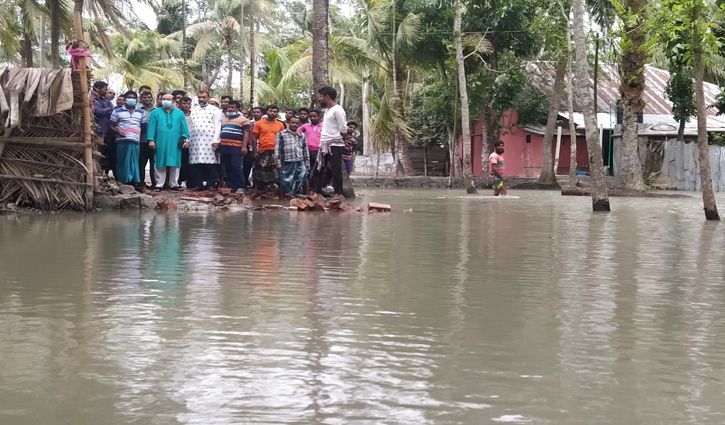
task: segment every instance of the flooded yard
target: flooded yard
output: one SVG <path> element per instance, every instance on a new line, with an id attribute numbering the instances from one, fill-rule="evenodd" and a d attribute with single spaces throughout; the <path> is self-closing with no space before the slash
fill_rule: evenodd
<path id="1" fill-rule="evenodd" d="M 553 192 L 511 192 L 520 198 L 467 197 L 460 191 L 372 191 L 357 201 L 391 203 L 392 214 L 320 213 L 277 211 L 160 214 L 152 212 L 0 216 L 0 424 L 342 424 L 723 424 L 725 420 L 725 227 L 704 221 L 701 199 L 612 199 L 613 213 L 592 214 L 590 198 L 562 197 Z"/>

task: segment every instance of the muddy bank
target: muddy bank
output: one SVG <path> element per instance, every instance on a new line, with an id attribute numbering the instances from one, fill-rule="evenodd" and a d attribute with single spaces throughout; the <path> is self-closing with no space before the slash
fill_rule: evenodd
<path id="1" fill-rule="evenodd" d="M 351 180 L 355 188 L 372 189 L 451 189 L 466 190 L 463 179 L 450 179 L 446 177 L 401 177 L 397 178 L 389 177 L 383 177 L 353 176 Z M 545 185 L 538 183 L 538 178 L 510 177 L 506 179 L 506 185 L 509 190 L 551 190 L 560 191 L 563 196 L 591 196 L 590 186 L 591 186 L 590 176 L 578 176 L 573 185 L 570 184 L 568 176 L 557 176 L 558 184 L 554 185 Z M 607 177 L 606 181 L 609 195 L 613 197 L 677 198 L 689 198 L 693 196 L 684 194 L 663 193 L 657 190 L 644 192 L 628 191 L 622 189 L 621 183 L 617 178 Z M 473 177 L 477 190 L 490 190 L 489 181 L 483 177 Z"/>
<path id="2" fill-rule="evenodd" d="M 359 212 L 365 211 L 364 207 L 341 202 L 334 202 L 329 198 L 319 196 L 311 197 L 307 196 L 289 197 L 280 201 L 277 192 L 245 193 L 233 193 L 228 189 L 210 190 L 206 191 L 166 190 L 158 192 L 150 190 L 136 191 L 132 186 L 124 185 L 117 185 L 112 182 L 104 184 L 104 190 L 95 194 L 95 209 L 100 211 L 107 210 L 146 210 L 169 211 L 244 211 L 277 210 Z M 383 211 L 378 207 L 372 208 L 368 207 L 368 211 Z M 389 212 L 390 206 L 386 206 Z"/>
<path id="3" fill-rule="evenodd" d="M 424 177 L 420 176 L 410 177 L 383 177 L 351 176 L 352 183 L 355 188 L 372 189 L 466 189 L 463 178 L 453 179 L 446 177 Z M 543 185 L 538 183 L 536 178 L 508 177 L 505 183 L 509 189 L 528 190 L 559 190 L 559 185 Z M 479 189 L 490 189 L 490 184 L 487 178 L 481 177 L 474 177 L 475 186 Z"/>
<path id="4" fill-rule="evenodd" d="M 609 189 L 607 194 L 611 197 L 629 197 L 652 198 L 692 198 L 693 196 L 675 193 L 666 193 L 655 191 L 646 192 L 636 191 L 631 191 L 619 189 Z M 561 194 L 565 196 L 591 196 L 591 189 L 587 187 L 580 187 L 562 186 L 561 190 Z"/>

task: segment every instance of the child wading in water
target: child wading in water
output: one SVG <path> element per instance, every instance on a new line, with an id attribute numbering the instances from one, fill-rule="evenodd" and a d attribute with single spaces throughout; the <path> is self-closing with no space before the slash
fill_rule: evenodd
<path id="1" fill-rule="evenodd" d="M 507 196 L 507 191 L 504 185 L 504 177 L 505 173 L 504 168 L 504 160 L 503 156 L 504 150 L 504 142 L 500 141 L 494 142 L 494 152 L 489 157 L 489 171 L 492 175 L 493 179 L 492 185 L 494 190 L 494 196 Z"/>

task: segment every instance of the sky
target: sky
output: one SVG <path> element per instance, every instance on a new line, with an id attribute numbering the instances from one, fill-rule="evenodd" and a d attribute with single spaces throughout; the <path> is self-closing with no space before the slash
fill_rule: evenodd
<path id="1" fill-rule="evenodd" d="M 149 5 L 137 0 L 130 0 L 133 10 L 140 20 L 145 23 L 148 28 L 155 29 L 157 24 L 156 16 L 153 10 Z M 347 17 L 351 17 L 353 12 L 353 7 L 355 0 L 332 0 L 332 3 L 340 7 L 341 13 Z M 284 0 L 283 0 L 279 3 L 284 3 Z M 311 3 L 309 0 L 306 2 Z"/>
<path id="2" fill-rule="evenodd" d="M 157 24 L 156 16 L 152 8 L 147 4 L 141 2 L 137 0 L 130 0 L 131 4 L 136 15 L 141 21 L 145 23 L 147 27 L 151 29 L 155 29 Z"/>

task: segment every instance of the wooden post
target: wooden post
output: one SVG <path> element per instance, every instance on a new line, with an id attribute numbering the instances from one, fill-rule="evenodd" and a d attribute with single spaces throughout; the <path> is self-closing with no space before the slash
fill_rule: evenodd
<path id="1" fill-rule="evenodd" d="M 424 171 L 424 176 L 427 177 L 428 175 L 428 163 L 427 165 L 428 160 L 427 151 L 427 147 L 424 147 L 423 153 Z"/>
<path id="2" fill-rule="evenodd" d="M 556 175 L 559 165 L 560 150 L 561 146 L 562 127 L 560 125 L 557 129 L 557 137 L 555 153 L 554 166 L 554 174 Z"/>
<path id="3" fill-rule="evenodd" d="M 0 140 L 0 160 L 2 156 L 7 142 L 6 140 Z M 9 136 L 11 132 L 11 129 L 9 128 L 5 128 L 4 133 L 4 139 L 7 139 Z"/>
<path id="4" fill-rule="evenodd" d="M 79 61 L 79 65 L 80 85 L 82 94 L 83 114 L 83 140 L 86 145 L 84 152 L 84 162 L 86 169 L 86 183 L 88 183 L 85 189 L 85 206 L 87 211 L 93 210 L 93 192 L 95 187 L 93 149 L 91 144 L 92 134 L 90 105 L 88 97 L 89 92 L 88 77 L 88 71 L 86 65 L 87 61 L 85 57 L 81 57 Z M 74 23 L 76 39 L 79 48 L 86 48 L 83 35 L 81 15 L 83 4 L 82 0 L 76 0 L 74 11 Z"/>

